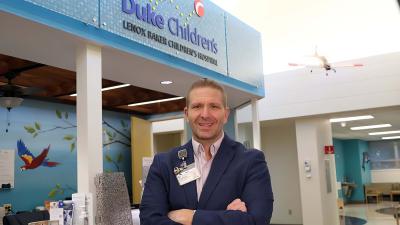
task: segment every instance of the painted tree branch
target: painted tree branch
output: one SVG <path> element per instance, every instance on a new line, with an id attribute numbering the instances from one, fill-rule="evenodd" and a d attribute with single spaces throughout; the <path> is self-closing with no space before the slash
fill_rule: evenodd
<path id="1" fill-rule="evenodd" d="M 126 143 L 120 140 L 116 140 L 106 143 L 103 144 L 103 147 L 105 147 L 112 144 L 117 143 L 119 143 L 128 147 L 130 147 L 132 146 L 128 143 Z"/>
<path id="2" fill-rule="evenodd" d="M 74 125 L 66 127 L 57 126 L 53 128 L 45 130 L 41 130 L 36 133 L 41 133 L 39 134 L 49 132 L 59 129 L 63 129 L 64 130 L 72 128 L 76 128 L 76 126 Z"/>
<path id="3" fill-rule="evenodd" d="M 119 134 L 124 137 L 129 141 L 131 140 L 131 137 L 125 134 L 119 130 L 114 127 L 110 124 L 104 120 L 103 119 L 103 124 L 104 124 Z"/>

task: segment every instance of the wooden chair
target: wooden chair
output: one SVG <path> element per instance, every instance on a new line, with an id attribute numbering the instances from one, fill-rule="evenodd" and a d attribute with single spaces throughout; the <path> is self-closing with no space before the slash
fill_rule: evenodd
<path id="1" fill-rule="evenodd" d="M 379 203 L 380 198 L 382 201 L 383 199 L 383 195 L 381 191 L 375 190 L 373 190 L 369 189 L 371 190 L 366 190 L 365 193 L 365 203 L 368 204 L 368 197 L 375 197 L 376 199 L 376 203 Z"/>

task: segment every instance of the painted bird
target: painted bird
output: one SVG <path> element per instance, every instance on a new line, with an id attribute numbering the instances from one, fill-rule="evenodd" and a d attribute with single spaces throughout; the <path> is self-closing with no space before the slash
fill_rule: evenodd
<path id="1" fill-rule="evenodd" d="M 34 169 L 40 166 L 53 167 L 57 166 L 60 163 L 56 162 L 51 162 L 46 159 L 48 153 L 50 148 L 50 145 L 46 148 L 36 157 L 29 151 L 22 140 L 17 141 L 18 154 L 19 156 L 24 162 L 26 164 L 20 167 L 21 171 L 27 170 L 30 169 Z"/>

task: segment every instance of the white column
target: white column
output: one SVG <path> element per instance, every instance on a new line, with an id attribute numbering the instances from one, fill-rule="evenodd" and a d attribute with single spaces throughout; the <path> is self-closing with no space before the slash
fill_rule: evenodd
<path id="1" fill-rule="evenodd" d="M 332 138 L 331 125 L 327 119 L 310 118 L 308 119 L 299 119 L 295 121 L 296 129 L 296 137 L 299 166 L 300 186 L 300 191 L 301 195 L 303 224 L 334 225 L 339 224 L 339 218 L 337 204 L 337 198 L 336 177 L 334 155 L 324 155 L 324 145 L 332 145 Z M 310 163 L 311 167 L 311 171 L 307 173 L 305 166 L 306 161 Z M 330 184 L 330 192 L 327 185 Z M 312 177 L 307 177 L 308 173 Z"/>
<path id="2" fill-rule="evenodd" d="M 258 110 L 258 103 L 257 99 L 253 98 L 251 101 L 252 120 L 253 142 L 253 147 L 257 149 L 261 149 L 260 126 Z"/>
<path id="3" fill-rule="evenodd" d="M 102 97 L 101 93 L 102 79 L 101 48 L 93 45 L 84 45 L 77 48 L 76 68 L 77 88 L 77 166 L 78 180 L 77 184 L 79 193 L 92 193 L 93 199 L 93 209 L 96 209 L 94 178 L 96 174 L 101 173 L 103 169 L 102 136 Z M 89 224 L 94 225 L 95 212 L 93 215 L 89 215 Z"/>

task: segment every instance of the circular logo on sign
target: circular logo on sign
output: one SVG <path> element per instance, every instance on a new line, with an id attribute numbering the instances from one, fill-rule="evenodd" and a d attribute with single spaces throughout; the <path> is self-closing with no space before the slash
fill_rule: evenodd
<path id="1" fill-rule="evenodd" d="M 196 14 L 200 17 L 202 17 L 204 14 L 204 5 L 202 1 L 203 0 L 195 0 L 194 2 L 194 6 Z"/>

